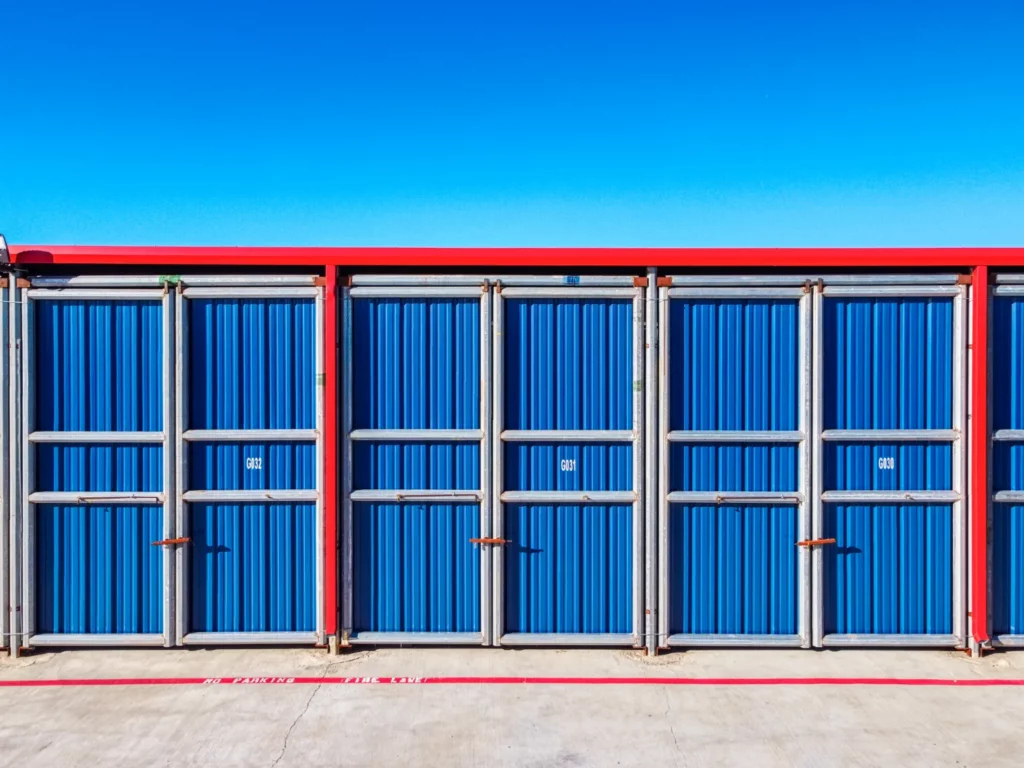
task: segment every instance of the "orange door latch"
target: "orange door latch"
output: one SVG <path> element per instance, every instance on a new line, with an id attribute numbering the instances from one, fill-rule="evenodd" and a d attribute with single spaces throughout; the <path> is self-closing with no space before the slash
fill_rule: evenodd
<path id="1" fill-rule="evenodd" d="M 171 538 L 152 542 L 152 546 L 171 546 L 189 543 L 192 539 L 189 537 L 182 537 L 178 538 Z"/>
<path id="2" fill-rule="evenodd" d="M 811 548 L 818 546 L 828 545 L 832 545 L 836 544 L 836 538 L 821 538 L 819 539 L 814 539 L 804 540 L 797 542 L 797 546 Z"/>
<path id="3" fill-rule="evenodd" d="M 510 540 L 502 538 L 471 538 L 469 541 L 474 544 L 493 545 L 504 545 L 511 542 Z"/>

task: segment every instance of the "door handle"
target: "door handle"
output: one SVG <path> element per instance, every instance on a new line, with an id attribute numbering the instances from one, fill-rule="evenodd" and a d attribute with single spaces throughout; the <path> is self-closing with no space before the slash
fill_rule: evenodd
<path id="1" fill-rule="evenodd" d="M 191 537 L 180 537 L 178 538 L 170 538 L 152 542 L 152 546 L 171 546 L 185 544 L 191 542 Z"/>
<path id="2" fill-rule="evenodd" d="M 511 540 L 502 538 L 485 537 L 483 538 L 471 538 L 469 541 L 474 544 L 489 545 L 504 545 L 512 542 Z"/>
<path id="3" fill-rule="evenodd" d="M 836 544 L 836 538 L 821 538 L 819 539 L 811 539 L 799 541 L 796 544 L 801 547 L 811 548 L 820 546 Z"/>

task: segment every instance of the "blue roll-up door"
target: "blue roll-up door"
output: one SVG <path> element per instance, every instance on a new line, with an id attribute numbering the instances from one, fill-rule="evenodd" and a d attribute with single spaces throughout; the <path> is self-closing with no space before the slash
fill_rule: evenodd
<path id="1" fill-rule="evenodd" d="M 321 596 L 322 516 L 320 512 L 320 386 L 321 360 L 319 291 L 310 276 L 307 287 L 186 287 L 181 295 L 182 388 L 179 392 L 182 436 L 182 535 L 190 540 L 182 550 L 183 584 L 181 640 L 186 643 L 250 642 L 322 643 Z"/>
<path id="2" fill-rule="evenodd" d="M 27 360 L 24 454 L 29 466 L 25 500 L 28 588 L 24 630 L 29 645 L 74 644 L 169 644 L 170 598 L 168 587 L 171 553 L 161 544 L 174 531 L 169 491 L 169 386 L 170 306 L 164 290 L 32 289 L 24 291 L 22 323 Z"/>
<path id="3" fill-rule="evenodd" d="M 482 559 L 487 528 L 485 471 L 489 457 L 487 444 L 489 291 L 481 284 L 444 287 L 359 286 L 358 280 L 345 301 L 346 387 L 346 484 L 343 623 L 347 643 L 426 642 L 485 643 L 486 573 Z"/>
<path id="4" fill-rule="evenodd" d="M 496 405 L 500 427 L 497 470 L 501 501 L 496 528 L 501 539 L 495 559 L 501 605 L 496 614 L 496 637 L 503 645 L 575 642 L 639 645 L 639 614 L 641 605 L 639 479 L 642 388 L 642 290 L 625 279 L 618 288 L 613 278 L 607 288 L 506 286 L 496 298 Z"/>
<path id="5" fill-rule="evenodd" d="M 804 288 L 681 288 L 661 289 L 663 348 L 663 458 L 668 488 L 663 488 L 661 623 L 662 646 L 731 645 L 809 645 L 809 557 L 798 544 L 810 531 L 808 443 L 810 368 L 810 298 Z"/>
<path id="6" fill-rule="evenodd" d="M 820 622 L 815 631 L 824 644 L 958 645 L 964 642 L 963 491 L 964 347 L 961 286 L 888 288 L 826 288 L 821 301 L 820 378 L 822 442 L 819 472 L 822 494 L 815 535 L 833 541 L 818 548 L 821 587 Z"/>
<path id="7" fill-rule="evenodd" d="M 999 276 L 990 305 L 991 414 L 990 426 L 992 430 L 991 487 L 993 498 L 990 514 L 990 633 L 995 644 L 1009 646 L 1024 646 L 1024 289 L 1018 275 Z"/>

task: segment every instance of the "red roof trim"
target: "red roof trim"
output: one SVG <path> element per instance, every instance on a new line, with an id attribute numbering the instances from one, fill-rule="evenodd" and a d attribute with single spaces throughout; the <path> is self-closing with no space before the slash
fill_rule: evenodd
<path id="1" fill-rule="evenodd" d="M 906 267 L 928 268 L 1005 267 L 1024 267 L 1024 247 L 990 248 L 536 248 L 326 247 L 209 247 L 63 246 L 15 245 L 9 248 L 14 264 L 51 264 L 263 266 L 312 265 L 443 268 L 447 267 L 581 267 L 638 268 L 651 266 L 688 268 L 853 267 L 885 268 Z"/>

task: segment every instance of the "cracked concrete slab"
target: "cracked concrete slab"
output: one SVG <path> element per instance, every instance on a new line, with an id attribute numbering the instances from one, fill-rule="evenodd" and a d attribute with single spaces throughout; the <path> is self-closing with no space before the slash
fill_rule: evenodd
<path id="1" fill-rule="evenodd" d="M 338 685 L 318 683 L 304 685 L 3 688 L 0 747 L 3 763 L 22 766 L 170 765 L 179 766 L 521 766 L 636 765 L 721 766 L 1018 765 L 1024 739 L 1017 724 L 1024 713 L 1024 689 L 836 686 L 514 685 Z M 114 650 L 51 653 L 0 662 L 0 681 L 116 677 L 200 677 L 270 676 L 318 678 L 407 676 L 786 677 L 914 677 L 949 680 L 1024 679 L 1024 654 L 997 654 L 978 660 L 954 653 L 889 651 L 703 651 L 647 658 L 633 652 L 598 650 L 385 649 L 333 657 L 316 650 L 225 649 L 176 651 Z"/>

